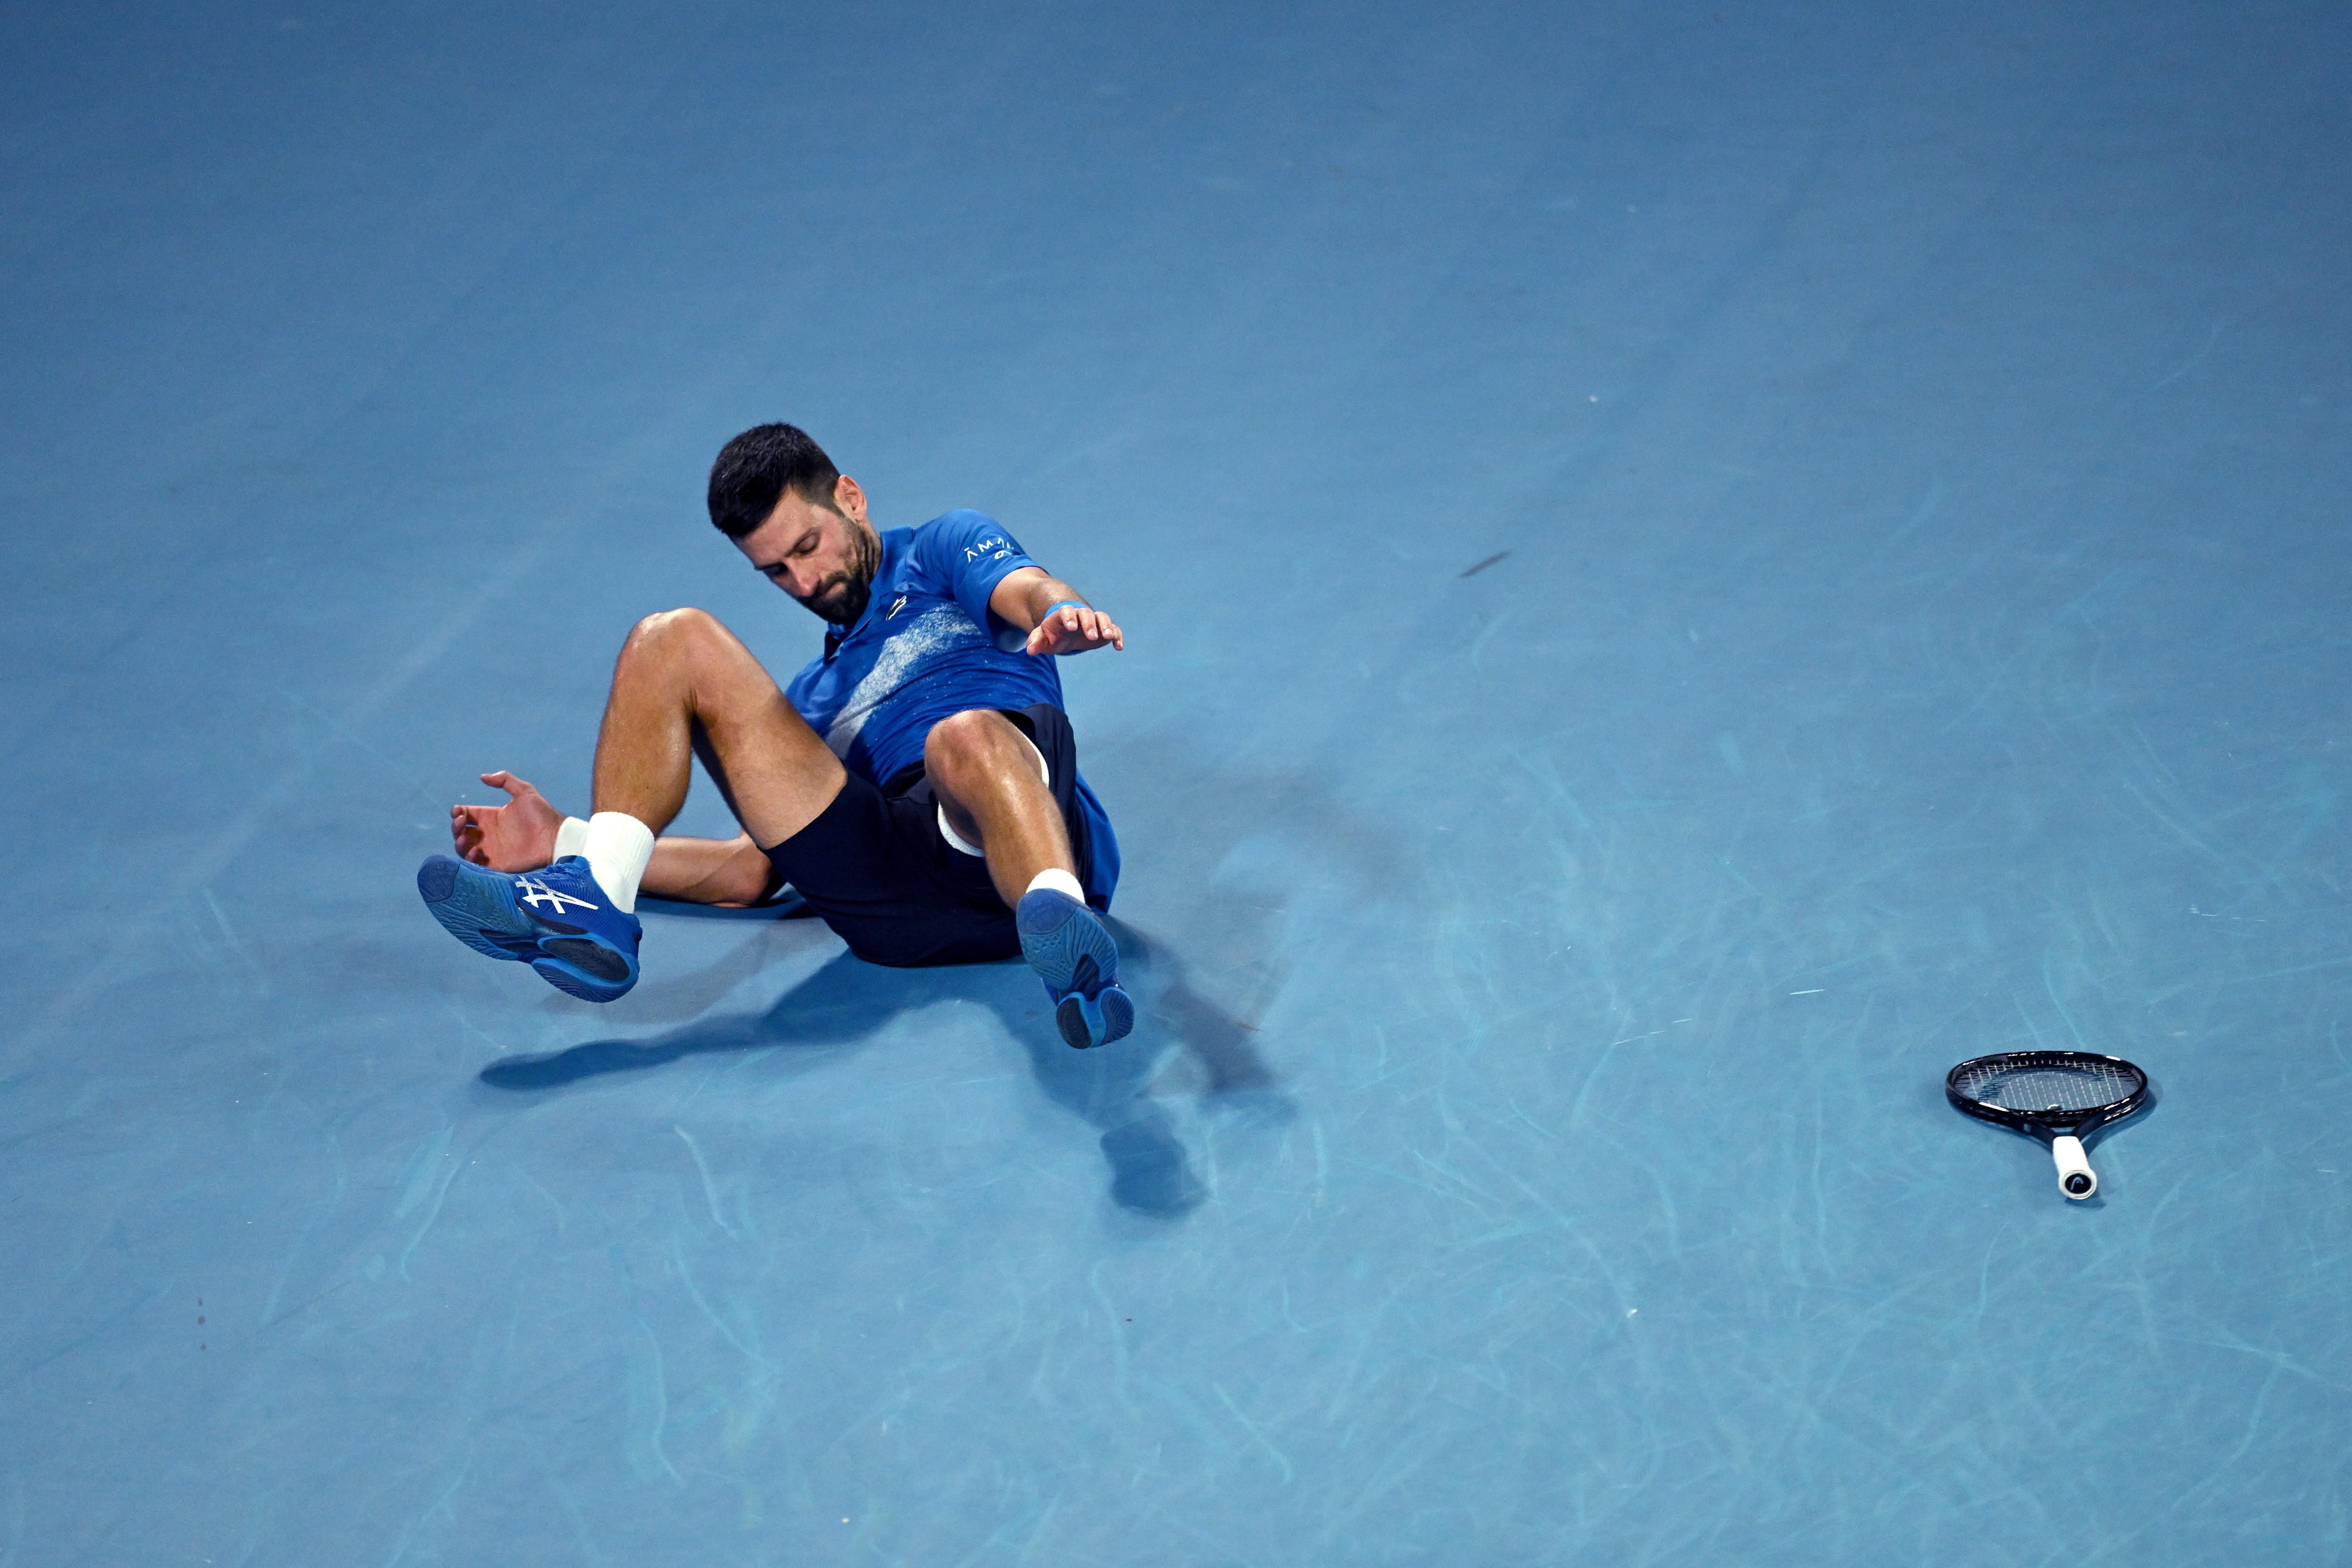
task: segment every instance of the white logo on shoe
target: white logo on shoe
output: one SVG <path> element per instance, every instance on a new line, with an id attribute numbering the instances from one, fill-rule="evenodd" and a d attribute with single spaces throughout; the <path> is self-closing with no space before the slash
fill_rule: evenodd
<path id="1" fill-rule="evenodd" d="M 550 912 L 561 914 L 565 905 L 569 904 L 591 910 L 599 907 L 588 900 L 564 894 L 530 877 L 518 877 L 515 883 L 520 893 L 521 901 L 537 909 L 543 907 Z"/>

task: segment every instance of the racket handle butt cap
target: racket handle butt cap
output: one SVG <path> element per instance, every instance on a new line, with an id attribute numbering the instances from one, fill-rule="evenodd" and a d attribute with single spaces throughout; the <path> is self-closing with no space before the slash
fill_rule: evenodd
<path id="1" fill-rule="evenodd" d="M 2084 1146 L 2078 1138 L 2069 1135 L 2061 1135 L 2053 1140 L 2052 1152 L 2061 1189 L 2068 1198 L 2075 1200 L 2087 1199 L 2096 1192 L 2097 1179 L 2088 1162 Z"/>

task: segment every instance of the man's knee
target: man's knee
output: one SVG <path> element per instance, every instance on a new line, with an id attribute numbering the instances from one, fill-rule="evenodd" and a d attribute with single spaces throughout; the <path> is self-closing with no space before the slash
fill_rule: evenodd
<path id="1" fill-rule="evenodd" d="M 1050 777 L 1042 755 L 1020 727 L 996 710 L 967 710 L 937 721 L 926 735 L 925 767 L 936 785 L 945 784 L 951 790 L 957 777 L 1006 768 L 1024 773 L 1032 771 L 1050 786 Z"/>
<path id="2" fill-rule="evenodd" d="M 1001 714 L 992 710 L 971 710 L 955 713 L 934 723 L 927 734 L 925 752 L 927 773 L 950 770 L 958 764 L 982 761 L 1018 733 Z"/>
<path id="3" fill-rule="evenodd" d="M 733 645 L 733 637 L 716 617 L 699 608 L 683 607 L 646 616 L 635 625 L 623 648 L 624 657 L 674 658 L 692 657 L 697 652 Z"/>

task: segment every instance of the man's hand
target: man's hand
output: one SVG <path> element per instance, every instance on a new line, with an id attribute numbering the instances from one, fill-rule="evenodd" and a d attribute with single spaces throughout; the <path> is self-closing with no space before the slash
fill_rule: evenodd
<path id="1" fill-rule="evenodd" d="M 1091 607 L 1065 604 L 1047 614 L 1028 635 L 1025 651 L 1033 657 L 1080 653 L 1108 645 L 1123 650 L 1123 634 L 1108 616 Z"/>
<path id="2" fill-rule="evenodd" d="M 511 799 L 504 806 L 457 805 L 452 807 L 452 832 L 456 853 L 461 859 L 504 872 L 522 872 L 544 868 L 552 860 L 557 832 L 564 817 L 531 784 L 501 771 L 481 774 L 482 783 L 504 790 Z"/>

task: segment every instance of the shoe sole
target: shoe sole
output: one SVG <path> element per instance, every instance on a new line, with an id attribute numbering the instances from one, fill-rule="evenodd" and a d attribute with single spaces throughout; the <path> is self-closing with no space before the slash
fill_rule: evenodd
<path id="1" fill-rule="evenodd" d="M 1133 1002 L 1115 981 L 1103 986 L 1093 999 L 1076 993 L 1065 995 L 1055 1007 L 1055 1027 L 1066 1044 L 1076 1049 L 1087 1049 L 1120 1039 L 1131 1031 L 1134 1020 Z"/>
<path id="2" fill-rule="evenodd" d="M 1113 1042 L 1131 1032 L 1135 1017 L 1132 1001 L 1116 982 L 1118 953 L 1114 939 L 1091 910 L 1064 897 L 1042 892 L 1024 897 L 1017 912 L 1017 927 L 1024 956 L 1055 998 L 1055 1029 L 1072 1048 L 1086 1049 Z"/>
<path id="3" fill-rule="evenodd" d="M 627 956 L 576 928 L 555 928 L 569 934 L 547 934 L 551 922 L 539 921 L 520 910 L 513 902 L 510 880 L 502 874 L 484 871 L 443 855 L 425 860 L 417 876 L 418 889 L 431 913 L 445 929 L 473 950 L 493 959 L 527 963 L 546 983 L 582 1000 L 601 1003 L 616 999 L 633 986 L 635 975 Z"/>

